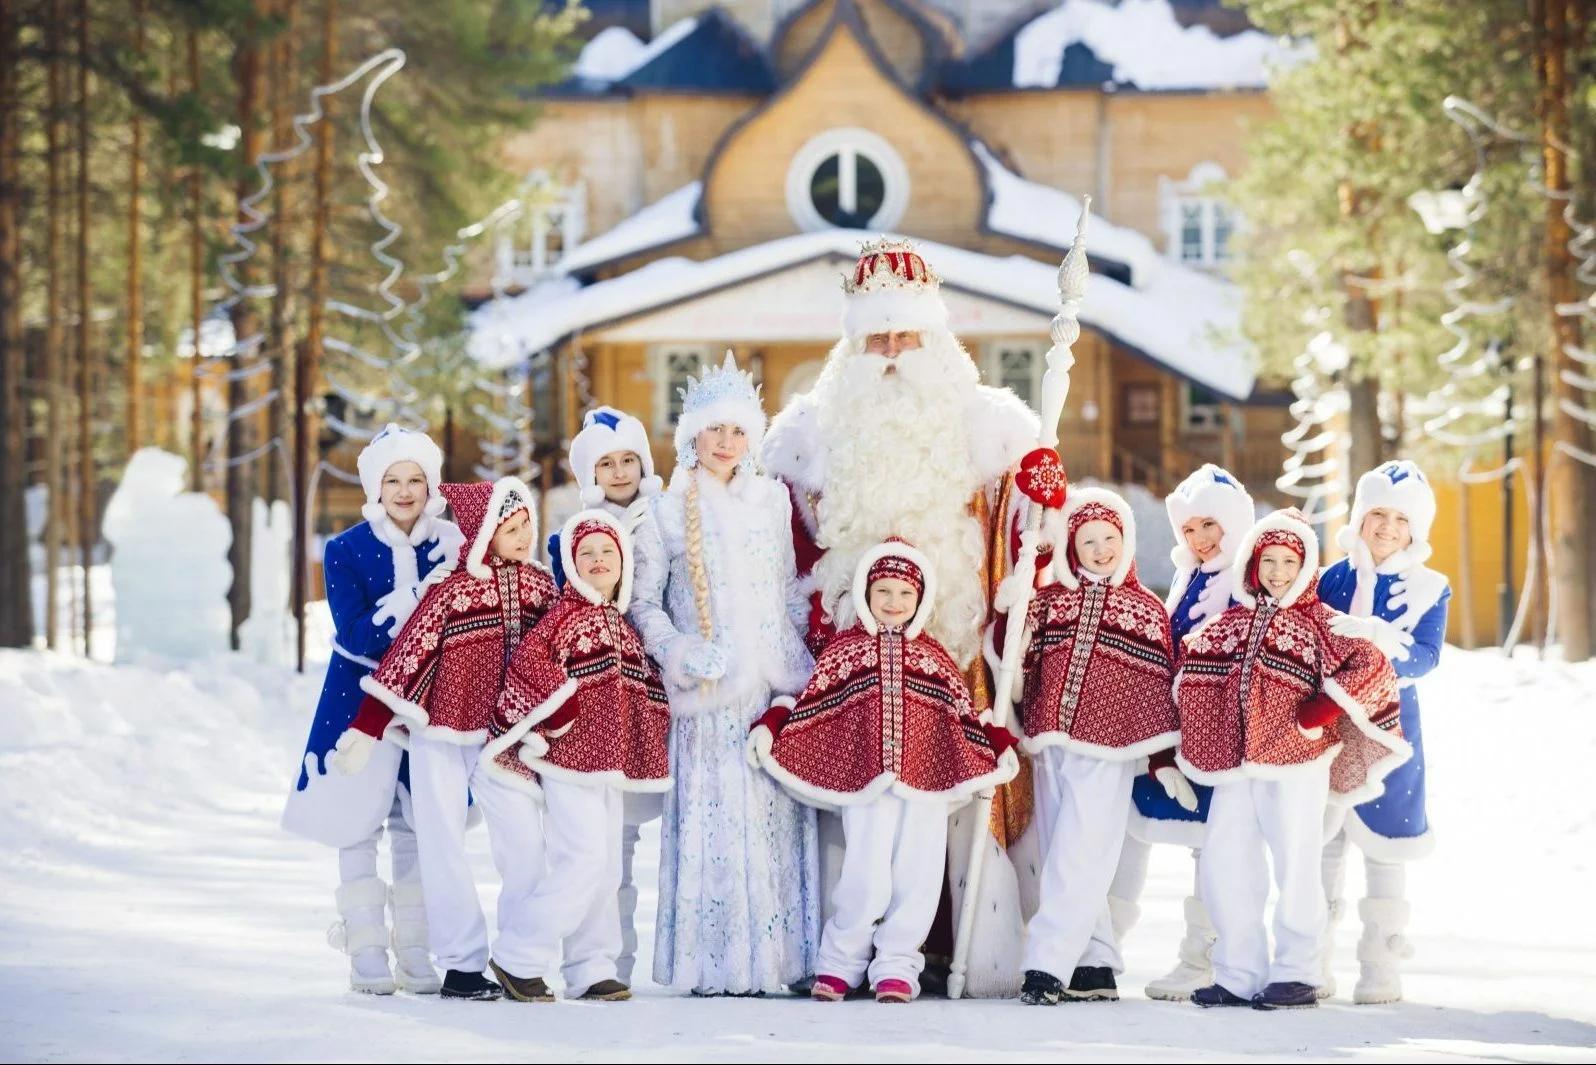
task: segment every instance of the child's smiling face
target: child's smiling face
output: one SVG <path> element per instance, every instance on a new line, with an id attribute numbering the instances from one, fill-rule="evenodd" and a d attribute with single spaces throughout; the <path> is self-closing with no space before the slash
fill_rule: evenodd
<path id="1" fill-rule="evenodd" d="M 912 584 L 899 578 L 891 577 L 882 577 L 872 582 L 868 590 L 868 604 L 872 615 L 880 625 L 895 628 L 906 626 L 914 617 L 919 601 L 919 593 Z"/>
<path id="2" fill-rule="evenodd" d="M 1113 573 L 1123 554 L 1124 546 L 1122 534 L 1111 522 L 1100 520 L 1092 520 L 1084 523 L 1076 532 L 1074 538 L 1075 554 L 1082 568 L 1092 574 L 1106 577 Z"/>
<path id="3" fill-rule="evenodd" d="M 1410 546 L 1413 542 L 1408 518 L 1397 509 L 1386 507 L 1375 507 L 1366 514 L 1360 529 L 1360 537 L 1368 547 L 1376 565 L 1381 564 L 1393 554 Z"/>
<path id="4" fill-rule="evenodd" d="M 602 456 L 595 465 L 595 480 L 608 502 L 623 506 L 629 505 L 638 495 L 642 474 L 642 464 L 640 456 L 634 451 L 613 451 Z"/>
<path id="5" fill-rule="evenodd" d="M 489 549 L 496 556 L 509 562 L 526 563 L 530 557 L 533 535 L 530 513 L 524 508 L 517 511 L 499 525 L 492 538 Z"/>
<path id="6" fill-rule="evenodd" d="M 1184 541 L 1198 561 L 1205 563 L 1213 559 L 1220 552 L 1223 530 L 1219 523 L 1211 517 L 1194 517 L 1185 522 L 1181 530 Z"/>
<path id="7" fill-rule="evenodd" d="M 1262 589 L 1275 599 L 1279 599 L 1286 593 L 1301 571 L 1303 560 L 1294 550 L 1286 545 L 1269 545 L 1261 552 L 1258 562 L 1258 579 Z"/>
<path id="8" fill-rule="evenodd" d="M 574 560 L 578 576 L 607 600 L 613 600 L 621 577 L 621 555 L 613 539 L 607 535 L 592 533 L 582 538 L 574 554 Z"/>

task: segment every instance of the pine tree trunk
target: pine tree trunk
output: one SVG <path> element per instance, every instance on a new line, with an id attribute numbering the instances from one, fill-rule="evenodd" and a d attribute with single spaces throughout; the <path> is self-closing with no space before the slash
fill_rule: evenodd
<path id="1" fill-rule="evenodd" d="M 272 218 L 272 268 L 275 293 L 270 310 L 268 350 L 272 363 L 270 388 L 279 397 L 270 407 L 268 436 L 276 441 L 279 449 L 267 455 L 266 498 L 270 501 L 287 500 L 285 471 L 290 431 L 288 425 L 290 368 L 293 347 L 290 333 L 291 305 L 289 192 L 294 168 L 291 162 L 279 165 L 275 175 Z M 271 47 L 268 83 L 274 151 L 287 147 L 292 137 L 290 102 L 296 85 L 293 62 L 297 0 L 282 0 L 277 15 L 286 25 Z"/>
<path id="2" fill-rule="evenodd" d="M 0 0 L 0 647 L 23 647 L 31 643 L 31 587 L 23 489 L 25 408 L 20 384 L 25 364 L 21 332 L 21 292 L 19 222 L 20 81 L 18 71 L 20 16 L 15 0 Z"/>
<path id="3" fill-rule="evenodd" d="M 46 602 L 45 607 L 46 645 L 53 649 L 57 646 L 59 622 L 59 572 L 64 533 L 67 522 L 66 480 L 64 468 L 64 410 L 67 396 L 65 339 L 63 327 L 62 230 L 66 210 L 62 155 L 65 150 L 64 107 L 66 68 L 62 53 L 66 41 L 61 29 L 64 15 L 62 0 L 50 0 L 47 16 L 46 39 L 50 57 L 48 75 L 46 230 L 47 305 L 45 366 L 47 415 L 46 466 L 48 513 L 45 531 Z"/>
<path id="4" fill-rule="evenodd" d="M 330 224 L 333 128 L 333 97 L 325 97 L 321 103 L 325 115 L 316 127 L 316 155 L 306 335 L 295 362 L 294 471 L 294 530 L 292 584 L 292 599 L 296 622 L 296 666 L 303 671 L 306 646 L 305 609 L 308 598 L 309 536 L 311 532 L 309 448 L 311 437 L 310 405 L 322 356 L 324 307 L 328 288 L 328 229 Z M 319 84 L 332 83 L 337 54 L 337 19 L 336 0 L 323 0 Z"/>
<path id="5" fill-rule="evenodd" d="M 192 407 L 190 417 L 191 487 L 194 492 L 203 492 L 205 488 L 206 445 L 204 437 L 203 384 L 205 373 L 201 346 L 205 257 L 203 227 L 203 191 L 201 167 L 194 165 L 189 175 L 190 253 L 190 318 L 193 341 L 193 349 L 190 364 L 190 386 Z M 190 28 L 187 35 L 187 61 L 190 90 L 196 101 L 201 97 L 201 81 L 198 32 Z"/>
<path id="6" fill-rule="evenodd" d="M 1547 199 L 1544 250 L 1554 349 L 1549 356 L 1556 371 L 1552 384 L 1552 437 L 1559 450 L 1550 463 L 1547 491 L 1551 502 L 1549 537 L 1551 542 L 1556 606 L 1556 630 L 1566 662 L 1583 662 L 1591 656 L 1589 561 L 1582 522 L 1585 516 L 1585 476 L 1573 454 L 1590 452 L 1585 426 L 1572 412 L 1583 408 L 1583 394 L 1565 377 L 1581 369 L 1565 352 L 1581 343 L 1577 319 L 1556 314 L 1556 304 L 1573 304 L 1579 297 L 1568 243 L 1573 235 L 1563 214 L 1564 202 L 1555 197 Z M 1567 71 L 1569 32 L 1565 0 L 1547 0 L 1544 6 L 1541 73 L 1543 166 L 1546 187 L 1553 193 L 1566 193 L 1570 187 L 1565 146 L 1570 140 Z"/>
<path id="7" fill-rule="evenodd" d="M 127 339 L 125 440 L 127 456 L 131 457 L 142 444 L 141 370 L 143 342 L 143 316 L 141 215 L 144 172 L 144 130 L 143 109 L 135 102 L 132 108 L 129 187 L 129 258 L 127 282 Z M 148 10 L 148 0 L 134 0 L 132 17 L 134 22 L 134 54 L 139 64 L 145 57 L 145 26 Z"/>
<path id="8" fill-rule="evenodd" d="M 79 495 L 78 538 L 83 581 L 82 600 L 83 649 L 86 657 L 93 657 L 93 614 L 92 569 L 94 549 L 99 539 L 97 485 L 93 446 L 94 390 L 94 358 L 91 333 L 92 315 L 89 250 L 91 227 L 90 176 L 90 64 L 89 51 L 90 29 L 89 0 L 79 0 L 77 7 L 78 141 L 77 202 L 78 221 L 77 244 L 77 302 Z"/>
<path id="9" fill-rule="evenodd" d="M 246 297 L 234 304 L 232 315 L 235 343 L 229 362 L 228 389 L 227 463 L 225 481 L 226 505 L 233 537 L 229 553 L 233 579 L 229 597 L 231 609 L 231 647 L 239 648 L 239 630 L 251 612 L 251 552 L 252 504 L 256 492 L 255 463 L 247 457 L 254 447 L 255 414 L 238 414 L 251 401 L 253 375 L 245 372 L 255 361 L 244 345 L 260 331 L 254 302 Z M 257 113 L 261 78 L 257 12 L 250 21 L 245 40 L 236 48 L 235 69 L 239 92 L 238 114 L 242 152 L 236 190 L 237 200 L 241 203 L 256 189 L 254 165 L 261 151 L 261 133 Z M 248 288 L 254 271 L 247 260 L 235 266 L 238 282 Z M 249 222 L 241 209 L 236 216 L 241 224 Z"/>

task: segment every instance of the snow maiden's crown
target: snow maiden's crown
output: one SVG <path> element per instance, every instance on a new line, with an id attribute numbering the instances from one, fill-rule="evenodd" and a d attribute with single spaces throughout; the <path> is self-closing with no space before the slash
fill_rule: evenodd
<path id="1" fill-rule="evenodd" d="M 875 333 L 905 331 L 944 330 L 948 327 L 948 312 L 938 292 L 941 280 L 907 240 L 890 238 L 864 243 L 851 275 L 844 277 L 843 286 L 847 301 L 843 324 L 846 337 L 862 337 Z"/>
<path id="2" fill-rule="evenodd" d="M 697 435 L 708 427 L 719 424 L 732 424 L 742 428 L 747 437 L 748 447 L 744 463 L 750 466 L 765 431 L 766 419 L 758 387 L 750 374 L 738 369 L 734 354 L 729 349 L 720 368 L 708 369 L 697 379 L 689 378 L 688 387 L 679 391 L 684 403 L 674 436 L 678 465 L 691 469 L 698 463 L 694 445 Z"/>

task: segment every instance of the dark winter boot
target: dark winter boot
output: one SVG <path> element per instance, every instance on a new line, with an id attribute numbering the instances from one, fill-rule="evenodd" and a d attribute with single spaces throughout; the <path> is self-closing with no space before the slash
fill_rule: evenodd
<path id="1" fill-rule="evenodd" d="M 1038 970 L 1025 970 L 1024 981 L 1020 995 L 1021 1002 L 1028 1005 L 1057 1005 L 1064 993 L 1064 986 L 1058 978 L 1046 972 Z"/>
<path id="2" fill-rule="evenodd" d="M 632 996 L 630 989 L 626 984 L 617 979 L 606 979 L 591 985 L 580 997 L 585 1000 L 610 1001 L 620 1001 L 629 1000 Z"/>
<path id="3" fill-rule="evenodd" d="M 490 1001 L 500 999 L 502 992 L 501 987 L 485 977 L 483 973 L 449 969 L 446 974 L 440 992 L 441 997 L 466 1000 Z"/>
<path id="4" fill-rule="evenodd" d="M 1250 1001 L 1234 994 L 1218 984 L 1213 984 L 1196 990 L 1191 996 L 1191 1001 L 1197 1005 L 1204 1008 L 1221 1007 L 1244 1007 L 1252 1005 Z"/>
<path id="5" fill-rule="evenodd" d="M 1302 982 L 1276 982 L 1268 984 L 1265 989 L 1252 1000 L 1254 1008 L 1262 1010 L 1297 1009 L 1317 1007 L 1318 999 L 1314 985 Z"/>
<path id="6" fill-rule="evenodd" d="M 1074 968 L 1069 985 L 1064 991 L 1064 998 L 1069 1001 L 1117 1001 L 1119 997 L 1112 969 L 1108 967 L 1082 967 Z"/>
<path id="7" fill-rule="evenodd" d="M 519 978 L 511 974 L 498 965 L 496 961 L 489 960 L 490 966 L 502 985 L 505 994 L 512 1000 L 523 1002 L 554 1002 L 555 997 L 542 977 Z"/>

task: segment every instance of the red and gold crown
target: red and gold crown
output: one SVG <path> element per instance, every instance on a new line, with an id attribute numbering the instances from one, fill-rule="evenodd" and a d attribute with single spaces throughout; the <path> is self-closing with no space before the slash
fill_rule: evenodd
<path id="1" fill-rule="evenodd" d="M 907 239 L 883 238 L 864 244 L 851 276 L 843 277 L 844 292 L 851 296 L 859 293 L 913 288 L 936 290 L 941 280 L 918 253 Z"/>
<path id="2" fill-rule="evenodd" d="M 907 239 L 884 237 L 863 245 L 853 271 L 842 279 L 847 302 L 844 318 L 844 332 L 849 336 L 864 336 L 870 333 L 946 329 L 949 316 L 939 294 L 941 280 Z"/>

